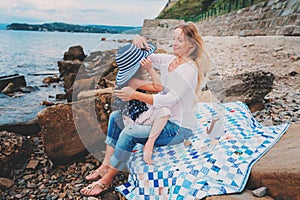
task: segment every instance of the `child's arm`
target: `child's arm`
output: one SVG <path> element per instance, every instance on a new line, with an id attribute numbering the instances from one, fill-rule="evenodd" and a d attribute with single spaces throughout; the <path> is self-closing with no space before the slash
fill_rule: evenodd
<path id="1" fill-rule="evenodd" d="M 142 67 L 150 74 L 152 81 L 152 82 L 144 80 L 139 79 L 137 78 L 133 78 L 129 81 L 128 85 L 133 88 L 145 90 L 151 92 L 159 92 L 163 90 L 163 87 L 158 74 L 157 73 L 154 69 L 152 65 L 152 60 L 151 62 L 150 58 L 146 58 L 141 61 L 141 67 Z"/>

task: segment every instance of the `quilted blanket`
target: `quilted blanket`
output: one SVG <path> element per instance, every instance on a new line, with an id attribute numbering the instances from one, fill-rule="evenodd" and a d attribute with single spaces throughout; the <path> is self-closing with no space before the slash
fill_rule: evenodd
<path id="1" fill-rule="evenodd" d="M 128 199 L 143 200 L 162 200 L 182 200 L 180 199 L 190 200 L 201 199 L 208 196 L 241 192 L 244 188 L 249 177 L 251 168 L 255 162 L 265 154 L 280 138 L 286 131 L 289 125 L 287 124 L 266 127 L 261 125 L 252 115 L 246 104 L 239 102 L 232 102 L 223 104 L 207 103 L 198 103 L 196 116 L 198 124 L 193 136 L 189 138 L 190 145 L 179 144 L 170 146 L 158 147 L 154 149 L 153 159 L 154 165 L 147 165 L 143 160 L 142 145 L 137 145 L 128 162 L 129 177 L 126 183 L 115 188 L 120 192 Z M 206 134 L 206 130 L 210 123 L 214 119 L 218 119 L 211 134 Z"/>

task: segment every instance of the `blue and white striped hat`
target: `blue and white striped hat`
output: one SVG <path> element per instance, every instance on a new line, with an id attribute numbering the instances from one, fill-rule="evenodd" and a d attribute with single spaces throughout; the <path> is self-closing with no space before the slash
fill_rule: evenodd
<path id="1" fill-rule="evenodd" d="M 132 44 L 129 44 L 124 46 L 119 49 L 116 55 L 116 62 L 118 66 L 119 70 L 116 77 L 116 84 L 121 87 L 124 86 L 137 71 L 140 67 L 140 61 L 148 56 L 153 53 L 156 49 L 156 48 L 153 43 L 148 43 L 150 49 L 141 49 L 136 46 Z"/>

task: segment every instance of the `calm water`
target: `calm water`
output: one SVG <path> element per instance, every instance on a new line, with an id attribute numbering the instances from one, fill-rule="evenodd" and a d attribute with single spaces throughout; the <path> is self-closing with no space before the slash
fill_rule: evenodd
<path id="1" fill-rule="evenodd" d="M 19 31 L 12 31 L 0 30 L 0 76 L 15 74 L 17 73 L 25 76 L 27 86 L 38 87 L 38 90 L 30 93 L 23 93 L 16 95 L 18 97 L 9 97 L 0 92 L 0 124 L 4 124 L 27 121 L 35 118 L 37 113 L 45 107 L 40 104 L 43 100 L 54 102 L 56 94 L 64 93 L 61 83 L 56 84 L 52 84 L 48 87 L 44 87 L 42 80 L 49 75 L 33 75 L 48 73 L 59 75 L 58 70 L 57 61 L 62 60 L 64 52 L 68 51 L 69 47 L 77 45 L 81 45 L 83 48 L 86 55 L 93 51 L 100 50 L 104 50 L 118 48 L 121 44 L 114 41 L 120 39 L 132 39 L 133 35 L 123 34 L 103 34 L 81 33 L 47 32 Z M 104 36 L 107 40 L 103 42 L 101 40 Z"/>

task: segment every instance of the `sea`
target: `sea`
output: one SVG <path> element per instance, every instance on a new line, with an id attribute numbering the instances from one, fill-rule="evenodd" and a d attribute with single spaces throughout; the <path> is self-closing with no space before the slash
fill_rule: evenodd
<path id="1" fill-rule="evenodd" d="M 41 102 L 46 101 L 56 103 L 61 102 L 56 100 L 56 94 L 65 94 L 62 82 L 47 85 L 42 82 L 45 77 L 59 75 L 57 61 L 62 60 L 64 53 L 68 51 L 69 47 L 78 45 L 82 46 L 85 54 L 88 55 L 94 51 L 102 51 L 112 49 L 116 49 L 125 44 L 117 41 L 124 40 L 129 40 L 133 38 L 133 34 L 80 33 L 62 32 L 48 32 L 26 31 L 0 30 L 0 77 L 16 74 L 24 75 L 27 86 L 33 88 L 33 91 L 29 93 L 17 93 L 13 96 L 8 96 L 0 92 L 0 125 L 7 124 L 12 124 L 22 122 L 26 122 L 35 119 L 38 112 L 46 107 Z"/>

